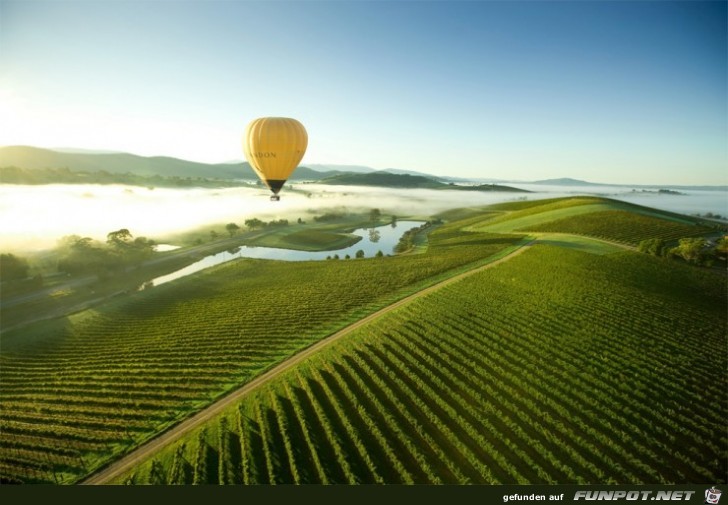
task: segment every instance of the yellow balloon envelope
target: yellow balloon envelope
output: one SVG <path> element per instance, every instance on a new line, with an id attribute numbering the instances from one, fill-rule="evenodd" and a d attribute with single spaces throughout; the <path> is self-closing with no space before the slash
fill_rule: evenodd
<path id="1" fill-rule="evenodd" d="M 265 117 L 253 120 L 247 127 L 243 143 L 243 147 L 246 158 L 259 177 L 270 189 L 276 195 L 270 199 L 278 199 L 277 195 L 288 178 L 301 161 L 307 148 L 308 138 L 306 130 L 300 122 L 292 118 L 276 117 Z"/>

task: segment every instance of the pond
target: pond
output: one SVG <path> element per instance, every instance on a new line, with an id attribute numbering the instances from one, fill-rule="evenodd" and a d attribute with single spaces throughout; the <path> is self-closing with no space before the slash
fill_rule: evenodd
<path id="1" fill-rule="evenodd" d="M 365 257 L 374 257 L 379 250 L 384 254 L 391 254 L 399 240 L 405 232 L 422 225 L 422 221 L 398 221 L 394 224 L 370 228 L 363 228 L 355 230 L 353 234 L 363 238 L 350 247 L 332 251 L 303 251 L 268 247 L 240 246 L 235 248 L 235 252 L 226 251 L 211 255 L 183 268 L 169 274 L 155 278 L 145 284 L 145 287 L 157 286 L 199 271 L 234 259 L 246 257 L 251 258 L 294 261 L 324 260 L 335 255 L 343 260 L 347 254 L 353 259 L 357 251 L 363 250 Z"/>

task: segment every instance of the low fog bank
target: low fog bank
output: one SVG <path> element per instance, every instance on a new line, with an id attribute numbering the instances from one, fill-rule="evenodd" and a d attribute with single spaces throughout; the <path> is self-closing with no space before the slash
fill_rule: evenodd
<path id="1" fill-rule="evenodd" d="M 18 252 L 53 248 L 61 237 L 69 235 L 87 236 L 104 242 L 109 232 L 126 227 L 134 235 L 158 240 L 173 234 L 209 225 L 233 222 L 241 226 L 246 219 L 255 217 L 263 220 L 280 219 L 296 220 L 300 217 L 305 220 L 332 210 L 358 211 L 378 208 L 384 213 L 399 215 L 428 215 L 447 209 L 472 205 L 482 205 L 519 198 L 515 193 L 487 193 L 423 190 L 393 190 L 382 188 L 338 187 L 323 185 L 294 183 L 281 191 L 281 201 L 271 202 L 268 189 L 243 187 L 219 189 L 195 188 L 188 189 L 148 188 L 118 185 L 0 185 L 0 236 L 3 251 Z"/>
<path id="2" fill-rule="evenodd" d="M 514 187 L 540 193 L 547 192 L 549 197 L 564 196 L 589 195 L 610 198 L 648 207 L 689 215 L 704 215 L 709 212 L 715 215 L 728 216 L 728 192 L 723 190 L 683 189 L 675 190 L 678 194 L 659 193 L 660 185 L 649 188 L 641 186 L 634 188 L 626 186 L 596 186 L 592 185 L 578 186 L 568 186 L 510 183 L 508 184 Z"/>
<path id="3" fill-rule="evenodd" d="M 551 195 L 515 193 L 511 192 L 483 192 L 454 190 L 410 189 L 352 186 L 337 186 L 313 184 L 298 185 L 294 188 L 311 194 L 310 202 L 315 202 L 316 207 L 325 209 L 345 206 L 350 210 L 378 208 L 385 214 L 393 214 L 399 216 L 429 216 L 449 209 L 474 206 L 482 206 L 496 203 L 525 199 L 547 198 Z"/>
<path id="4" fill-rule="evenodd" d="M 723 215 L 728 214 L 726 192 L 692 192 L 688 195 L 660 195 L 653 193 L 632 194 L 621 188 L 613 193 L 606 188 L 545 187 L 531 186 L 523 188 L 538 191 L 534 193 L 486 192 L 416 189 L 397 189 L 292 183 L 283 189 L 280 202 L 270 202 L 268 189 L 247 187 L 216 189 L 201 188 L 181 189 L 136 187 L 119 185 L 44 185 L 38 186 L 0 185 L 0 236 L 3 251 L 18 252 L 53 248 L 61 237 L 74 234 L 104 241 L 109 232 L 123 228 L 129 229 L 135 237 L 142 236 L 159 241 L 173 234 L 209 225 L 223 225 L 232 222 L 242 226 L 245 220 L 254 217 L 264 220 L 283 219 L 294 221 L 300 217 L 305 220 L 332 210 L 354 212 L 378 207 L 384 213 L 399 216 L 427 216 L 453 208 L 484 205 L 522 199 L 539 199 L 578 194 L 600 194 L 641 204 L 689 214 L 711 212 Z"/>

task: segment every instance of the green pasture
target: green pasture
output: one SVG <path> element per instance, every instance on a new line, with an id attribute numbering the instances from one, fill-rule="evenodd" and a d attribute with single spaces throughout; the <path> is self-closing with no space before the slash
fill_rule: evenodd
<path id="1" fill-rule="evenodd" d="M 624 248 L 609 242 L 598 240 L 592 238 L 562 233 L 539 233 L 534 235 L 537 237 L 537 243 L 558 247 L 576 250 L 593 254 L 601 255 L 624 251 Z"/>
<path id="2" fill-rule="evenodd" d="M 306 229 L 292 232 L 289 230 L 281 229 L 269 234 L 264 235 L 252 241 L 249 245 L 261 246 L 309 251 L 321 251 L 342 249 L 353 245 L 361 239 L 361 237 L 351 234 L 330 232 L 313 229 Z"/>

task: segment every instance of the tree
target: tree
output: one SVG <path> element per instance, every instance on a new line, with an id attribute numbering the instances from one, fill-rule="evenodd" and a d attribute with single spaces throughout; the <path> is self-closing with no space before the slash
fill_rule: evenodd
<path id="1" fill-rule="evenodd" d="M 73 235 L 65 237 L 59 241 L 59 253 L 58 270 L 64 272 L 71 274 L 93 273 L 101 277 L 109 272 L 112 268 L 118 264 L 110 250 L 89 237 L 81 237 L 77 235 Z"/>
<path id="2" fill-rule="evenodd" d="M 656 256 L 664 256 L 666 252 L 667 245 L 665 241 L 658 238 L 654 238 L 641 241 L 638 246 L 638 250 L 641 252 Z"/>
<path id="3" fill-rule="evenodd" d="M 680 257 L 691 263 L 701 263 L 704 256 L 704 250 L 707 244 L 706 238 L 684 238 L 679 240 L 679 245 L 676 247 L 670 250 L 670 253 Z"/>
<path id="4" fill-rule="evenodd" d="M 375 257 L 379 258 L 384 256 L 381 250 L 378 250 L 376 254 L 375 253 Z"/>
<path id="5" fill-rule="evenodd" d="M 381 214 L 381 213 L 380 209 L 376 208 L 370 210 L 370 220 L 371 222 L 375 222 L 380 218 Z"/>
<path id="6" fill-rule="evenodd" d="M 365 255 L 364 251 L 360 249 L 361 250 L 357 250 L 355 254 L 355 258 L 359 259 L 365 257 Z"/>
<path id="7" fill-rule="evenodd" d="M 251 218 L 244 221 L 245 226 L 250 229 L 252 230 L 253 229 L 260 228 L 264 227 L 266 223 L 259 219 L 255 218 Z"/>
<path id="8" fill-rule="evenodd" d="M 115 249 L 122 250 L 129 245 L 133 237 L 128 229 L 119 229 L 121 230 L 114 231 L 107 234 L 107 244 Z"/>
<path id="9" fill-rule="evenodd" d="M 142 237 L 137 237 L 136 240 L 128 229 L 121 229 L 107 234 L 107 244 L 110 246 L 112 255 L 116 258 L 115 264 L 110 266 L 123 270 L 128 265 L 138 265 L 152 255 L 157 244 L 152 240 Z"/>
<path id="10" fill-rule="evenodd" d="M 725 261 L 728 256 L 728 236 L 724 236 L 718 240 L 715 249 L 715 254 L 718 259 Z"/>
<path id="11" fill-rule="evenodd" d="M 231 222 L 232 223 L 228 223 L 225 227 L 231 238 L 239 231 L 240 227 L 236 224 Z"/>
<path id="12" fill-rule="evenodd" d="M 127 250 L 125 260 L 132 264 L 137 265 L 149 258 L 154 254 L 156 247 L 156 241 L 143 237 L 137 237 Z"/>
<path id="13" fill-rule="evenodd" d="M 28 277 L 29 264 L 26 259 L 7 253 L 9 254 L 0 254 L 0 281 L 6 281 L 24 279 Z"/>
<path id="14" fill-rule="evenodd" d="M 219 236 L 219 235 L 215 230 L 211 230 L 210 233 L 211 240 L 216 240 Z"/>

